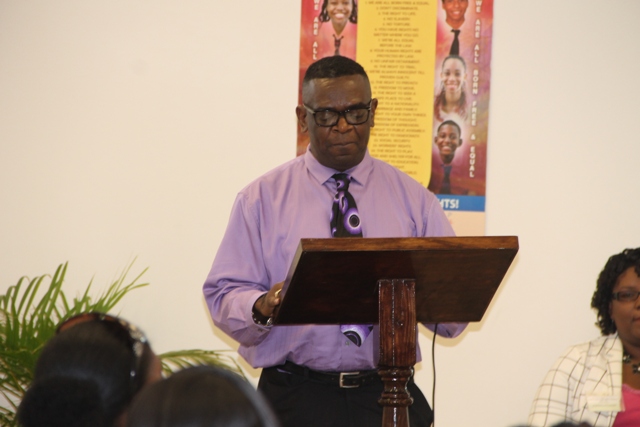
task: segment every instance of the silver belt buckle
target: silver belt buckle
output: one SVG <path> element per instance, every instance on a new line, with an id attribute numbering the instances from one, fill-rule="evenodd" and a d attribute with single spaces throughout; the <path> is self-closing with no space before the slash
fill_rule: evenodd
<path id="1" fill-rule="evenodd" d="M 349 388 L 357 388 L 360 386 L 358 385 L 345 385 L 344 382 L 344 377 L 347 376 L 357 375 L 361 372 L 357 371 L 359 372 L 341 372 L 339 378 L 339 387 L 342 388 L 348 389 Z"/>

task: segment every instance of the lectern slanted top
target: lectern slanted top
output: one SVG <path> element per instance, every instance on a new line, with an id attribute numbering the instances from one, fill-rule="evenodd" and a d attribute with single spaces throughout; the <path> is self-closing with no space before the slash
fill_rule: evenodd
<path id="1" fill-rule="evenodd" d="M 415 279 L 417 321 L 431 323 L 480 321 L 518 250 L 518 239 L 514 236 L 484 236 L 478 237 L 405 238 L 356 238 L 301 239 L 282 291 L 282 302 L 274 316 L 273 325 L 298 324 L 372 324 L 379 322 L 378 301 L 378 281 L 382 279 Z"/>

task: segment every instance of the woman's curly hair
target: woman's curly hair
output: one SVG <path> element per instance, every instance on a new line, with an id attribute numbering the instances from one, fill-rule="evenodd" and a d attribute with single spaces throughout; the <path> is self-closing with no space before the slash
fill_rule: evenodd
<path id="1" fill-rule="evenodd" d="M 598 278 L 596 289 L 593 295 L 591 303 L 591 307 L 597 310 L 597 320 L 596 324 L 601 329 L 602 335 L 609 335 L 615 333 L 617 329 L 610 315 L 610 304 L 613 298 L 612 293 L 620 275 L 630 267 L 634 267 L 636 274 L 640 275 L 640 248 L 634 249 L 626 249 L 620 253 L 610 257 L 605 265 Z"/>

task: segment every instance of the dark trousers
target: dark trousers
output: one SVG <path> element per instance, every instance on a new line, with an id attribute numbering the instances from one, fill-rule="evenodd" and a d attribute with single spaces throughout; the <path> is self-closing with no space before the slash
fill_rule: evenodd
<path id="1" fill-rule="evenodd" d="M 303 376 L 280 371 L 275 367 L 263 369 L 258 386 L 270 402 L 284 427 L 377 427 L 382 425 L 382 407 L 377 402 L 383 392 L 383 384 L 381 380 L 358 388 L 348 389 L 339 388 L 336 384 L 331 384 L 308 379 Z M 409 392 L 414 402 L 409 408 L 410 427 L 430 427 L 433 420 L 432 411 L 426 399 L 414 382 L 410 381 L 408 385 Z"/>

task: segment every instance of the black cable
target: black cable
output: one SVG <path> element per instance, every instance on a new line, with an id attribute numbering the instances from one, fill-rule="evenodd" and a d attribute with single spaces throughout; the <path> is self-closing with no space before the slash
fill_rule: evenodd
<path id="1" fill-rule="evenodd" d="M 431 354 L 432 358 L 433 385 L 432 392 L 432 411 L 433 421 L 432 426 L 435 427 L 435 401 L 436 379 L 435 353 L 435 344 L 437 335 L 438 323 L 435 323 L 434 334 L 432 344 L 432 350 Z"/>

